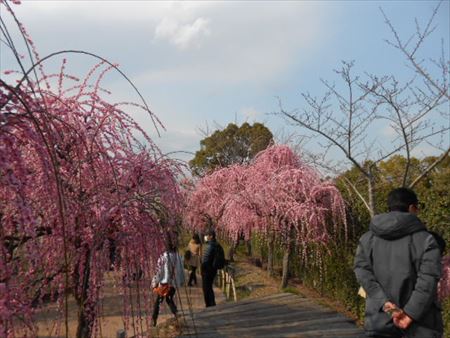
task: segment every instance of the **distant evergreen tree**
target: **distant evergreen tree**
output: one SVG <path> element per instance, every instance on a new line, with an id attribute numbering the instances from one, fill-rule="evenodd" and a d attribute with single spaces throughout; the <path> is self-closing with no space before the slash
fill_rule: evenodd
<path id="1" fill-rule="evenodd" d="M 259 152 L 267 148 L 269 144 L 273 141 L 273 136 L 270 130 L 261 123 L 255 123 L 252 125 L 246 122 L 239 127 L 235 123 L 230 123 L 224 130 L 217 130 L 211 135 L 205 138 L 200 141 L 200 150 L 196 152 L 195 156 L 189 163 L 194 175 L 199 176 L 203 176 L 207 173 L 219 167 L 226 167 L 232 164 L 246 164 Z"/>

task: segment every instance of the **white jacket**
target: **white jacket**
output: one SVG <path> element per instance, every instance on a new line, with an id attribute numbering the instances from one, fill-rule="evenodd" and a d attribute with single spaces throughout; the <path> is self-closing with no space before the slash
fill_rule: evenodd
<path id="1" fill-rule="evenodd" d="M 177 288 L 184 284 L 184 275 L 183 258 L 176 252 L 164 252 L 158 260 L 157 265 L 157 271 L 152 281 L 153 288 L 159 284 L 168 284 Z"/>

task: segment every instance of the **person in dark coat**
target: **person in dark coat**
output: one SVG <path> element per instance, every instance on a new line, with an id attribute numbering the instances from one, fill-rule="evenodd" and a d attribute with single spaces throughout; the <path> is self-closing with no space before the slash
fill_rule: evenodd
<path id="1" fill-rule="evenodd" d="M 209 229 L 205 234 L 206 247 L 203 254 L 202 262 L 201 267 L 202 283 L 202 287 L 204 296 L 205 306 L 208 307 L 216 305 L 215 301 L 215 297 L 213 289 L 213 284 L 215 277 L 217 273 L 217 269 L 213 265 L 214 259 L 217 252 L 217 248 L 216 235 L 214 229 Z"/>
<path id="2" fill-rule="evenodd" d="M 418 198 L 412 190 L 405 188 L 399 188 L 389 192 L 388 201 L 389 212 L 374 216 L 370 223 L 369 230 L 360 239 L 355 258 L 354 270 L 357 280 L 367 293 L 365 313 L 365 330 L 368 337 L 391 337 L 395 338 L 406 337 L 435 338 L 442 337 L 443 331 L 443 324 L 441 310 L 437 298 L 437 285 L 441 275 L 441 255 L 440 248 L 433 235 L 428 232 L 425 226 L 417 216 L 418 210 Z"/>

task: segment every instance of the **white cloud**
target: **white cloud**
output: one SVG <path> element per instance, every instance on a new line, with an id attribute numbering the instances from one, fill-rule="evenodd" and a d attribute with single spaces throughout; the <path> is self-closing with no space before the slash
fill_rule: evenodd
<path id="1" fill-rule="evenodd" d="M 178 31 L 179 27 L 178 23 L 168 18 L 164 18 L 157 26 L 155 30 L 155 38 L 158 39 L 164 39 L 169 38 L 169 39 L 176 35 L 177 31 Z"/>
<path id="2" fill-rule="evenodd" d="M 305 2 L 274 3 L 270 2 L 246 3 L 224 2 L 213 2 L 214 6 L 189 8 L 189 11 L 182 10 L 163 17 L 155 27 L 152 48 L 164 48 L 162 42 L 166 41 L 177 47 L 177 50 L 165 49 L 167 59 L 157 67 L 144 70 L 138 75 L 141 83 L 165 84 L 189 82 L 220 86 L 251 83 L 263 86 L 280 80 L 284 76 L 289 76 L 288 70 L 294 65 L 305 65 L 318 50 L 328 37 L 328 22 L 332 11 L 323 6 L 313 6 Z"/>
<path id="3" fill-rule="evenodd" d="M 262 86 L 284 76 L 292 65 L 305 64 L 317 51 L 317 47 L 326 42 L 324 35 L 328 34 L 333 12 L 325 5 L 302 2 L 228 2 L 200 1 L 179 2 L 127 1 L 29 1 L 16 8 L 19 17 L 30 29 L 32 36 L 42 36 L 39 46 L 46 45 L 48 51 L 74 48 L 88 50 L 93 48 L 102 55 L 108 55 L 122 64 L 132 65 L 148 57 L 153 67 L 139 67 L 139 78 L 146 84 L 190 81 L 221 85 L 241 83 L 258 83 Z M 168 48 L 165 42 L 177 48 Z M 136 59 L 128 61 L 130 55 Z"/>
<path id="4" fill-rule="evenodd" d="M 209 21 L 210 20 L 202 17 L 198 18 L 190 24 L 180 24 L 171 18 L 166 17 L 156 26 L 155 33 L 155 39 L 167 40 L 179 48 L 184 49 L 188 48 L 194 44 L 199 45 L 201 39 L 210 35 Z"/>

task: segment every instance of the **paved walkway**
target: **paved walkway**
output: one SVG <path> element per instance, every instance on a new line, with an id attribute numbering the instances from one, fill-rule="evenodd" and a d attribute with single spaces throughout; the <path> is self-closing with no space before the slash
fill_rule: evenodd
<path id="1" fill-rule="evenodd" d="M 183 333 L 182 337 L 272 337 L 341 337 L 365 337 L 362 329 L 357 327 L 352 320 L 337 312 L 304 297 L 288 293 L 280 293 L 253 299 L 250 299 L 235 303 L 226 303 L 210 308 L 194 311 L 196 334 L 191 324 Z"/>
<path id="2" fill-rule="evenodd" d="M 133 285 L 125 291 L 131 293 L 124 298 L 130 299 L 131 294 L 134 307 L 134 322 L 130 319 L 128 327 L 128 338 L 136 334 L 136 337 L 171 337 L 175 336 L 174 332 L 176 328 L 171 325 L 165 325 L 166 321 L 170 320 L 173 316 L 165 302 L 161 306 L 158 320 L 158 324 L 156 328 L 149 328 L 150 322 L 145 321 L 144 317 L 150 318 L 152 309 L 151 302 L 144 297 L 141 289 L 140 309 L 137 305 L 137 288 Z M 123 311 L 123 298 L 121 294 L 122 290 L 116 287 L 117 283 L 111 272 L 106 277 L 101 300 L 101 315 L 99 318 L 100 325 L 96 336 L 103 338 L 117 338 L 117 331 L 124 329 L 124 323 L 122 315 Z M 181 323 L 190 321 L 192 327 L 191 311 L 200 311 L 205 308 L 201 286 L 201 279 L 198 275 L 198 286 L 194 287 L 183 287 L 178 290 L 175 299 L 179 311 Z M 35 319 L 38 327 L 37 338 L 64 337 L 64 328 L 62 323 L 58 332 L 56 322 L 56 320 L 62 320 L 58 311 L 58 304 L 52 302 L 36 312 Z M 77 322 L 77 308 L 73 297 L 70 297 L 68 318 L 69 324 L 69 337 L 75 337 Z M 216 300 L 217 304 L 225 303 L 225 298 L 220 289 L 215 289 Z M 149 305 L 144 306 L 148 301 Z"/>
<path id="3" fill-rule="evenodd" d="M 195 320 L 193 323 L 193 316 L 205 309 L 205 305 L 201 285 L 201 277 L 197 276 L 198 282 L 197 286 L 189 287 L 182 287 L 179 291 L 179 295 L 176 296 L 176 302 L 179 312 L 179 321 L 183 328 L 183 332 L 195 336 L 196 328 Z M 152 330 L 151 337 L 170 337 L 175 328 L 172 327 L 167 328 L 167 322 L 170 322 L 172 326 L 176 324 L 172 320 L 174 317 L 166 303 L 165 302 L 161 305 L 161 309 L 156 329 Z M 218 288 L 214 286 L 214 291 L 216 300 L 216 304 L 220 305 L 226 302 L 223 292 Z"/>
<path id="4" fill-rule="evenodd" d="M 226 302 L 221 289 L 215 288 L 217 306 L 205 309 L 201 286 L 181 288 L 177 291 L 176 301 L 179 311 L 179 321 L 174 321 L 166 303 L 162 303 L 160 316 L 156 328 L 150 328 L 139 320 L 139 316 L 135 317 L 134 329 L 129 326 L 128 336 L 131 337 L 135 331 L 137 337 L 175 337 L 179 322 L 183 328 L 182 337 L 218 338 L 223 337 L 327 337 L 364 337 L 363 331 L 354 324 L 352 320 L 337 312 L 319 304 L 314 300 L 288 293 L 278 293 L 237 302 Z M 102 300 L 102 312 L 100 330 L 97 336 L 108 338 L 115 338 L 118 330 L 124 327 L 122 316 L 122 298 L 115 287 L 112 277 L 107 279 Z M 40 311 L 36 318 L 39 324 L 39 337 L 57 337 L 62 336 L 61 332 L 57 333 L 52 328 L 57 317 L 56 304 L 51 304 L 44 311 Z M 69 316 L 70 336 L 75 336 L 76 320 L 76 310 L 72 299 L 69 303 Z M 139 312 L 143 315 L 148 314 L 144 308 Z M 137 290 L 131 288 L 132 294 Z"/>

